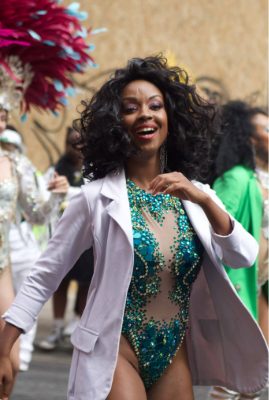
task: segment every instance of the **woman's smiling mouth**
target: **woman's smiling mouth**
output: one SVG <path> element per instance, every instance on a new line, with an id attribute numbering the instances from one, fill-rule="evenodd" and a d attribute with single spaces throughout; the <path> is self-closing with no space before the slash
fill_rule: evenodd
<path id="1" fill-rule="evenodd" d="M 155 125 L 141 125 L 134 130 L 134 134 L 141 139 L 145 139 L 148 140 L 154 137 L 156 134 L 158 127 Z"/>

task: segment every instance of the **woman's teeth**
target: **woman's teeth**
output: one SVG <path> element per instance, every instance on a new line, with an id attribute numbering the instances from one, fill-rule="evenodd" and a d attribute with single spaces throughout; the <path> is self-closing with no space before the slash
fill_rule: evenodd
<path id="1" fill-rule="evenodd" d="M 141 135 L 145 135 L 154 133 L 156 130 L 155 128 L 145 128 L 141 130 L 136 132 L 137 134 Z"/>

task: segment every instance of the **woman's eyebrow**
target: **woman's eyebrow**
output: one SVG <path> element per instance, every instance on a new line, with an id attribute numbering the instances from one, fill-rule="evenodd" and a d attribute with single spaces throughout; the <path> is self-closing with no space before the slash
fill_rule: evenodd
<path id="1" fill-rule="evenodd" d="M 131 100 L 138 101 L 137 97 L 133 96 L 126 96 L 125 98 L 124 96 L 122 100 L 124 101 L 125 100 Z M 148 100 L 150 100 L 156 97 L 160 97 L 161 98 L 162 96 L 158 94 L 154 95 L 153 95 L 148 98 Z"/>
<path id="2" fill-rule="evenodd" d="M 127 96 L 122 98 L 123 102 L 125 100 L 132 100 L 137 101 L 137 98 L 134 96 Z"/>

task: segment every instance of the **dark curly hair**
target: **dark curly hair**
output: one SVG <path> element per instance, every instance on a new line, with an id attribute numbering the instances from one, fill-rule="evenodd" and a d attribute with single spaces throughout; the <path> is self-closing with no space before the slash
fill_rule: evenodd
<path id="1" fill-rule="evenodd" d="M 134 58 L 130 60 L 125 68 L 117 69 L 113 75 L 88 102 L 82 101 L 84 108 L 79 119 L 74 122 L 74 128 L 80 132 L 84 145 L 83 149 L 84 161 L 84 176 L 89 179 L 100 179 L 110 172 L 115 171 L 124 166 L 127 160 L 138 150 L 128 134 L 121 121 L 122 104 L 121 95 L 125 86 L 133 80 L 146 80 L 155 85 L 163 93 L 168 120 L 168 126 L 169 134 L 167 140 L 167 169 L 171 171 L 180 171 L 190 179 L 204 179 L 207 171 L 210 140 L 214 134 L 215 130 L 214 120 L 215 112 L 214 107 L 201 98 L 197 93 L 194 85 L 190 85 L 187 73 L 178 67 L 168 68 L 166 59 L 161 55 L 155 57 L 139 58 Z"/>
<path id="2" fill-rule="evenodd" d="M 255 115 L 260 114 L 268 115 L 262 108 L 254 107 L 243 101 L 239 100 L 234 100 L 225 104 L 220 112 L 221 125 L 220 126 L 221 133 L 218 144 L 216 146 L 214 166 L 213 168 L 214 172 L 212 181 L 223 174 L 226 171 L 237 165 L 242 165 L 255 170 L 255 161 L 253 147 L 250 139 L 255 135 L 255 127 L 251 120 Z"/>

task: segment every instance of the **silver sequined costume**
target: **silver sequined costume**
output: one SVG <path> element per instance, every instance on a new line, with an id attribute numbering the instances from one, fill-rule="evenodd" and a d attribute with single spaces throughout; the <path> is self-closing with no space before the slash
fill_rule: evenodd
<path id="1" fill-rule="evenodd" d="M 35 169 L 27 157 L 18 153 L 14 153 L 3 151 L 0 147 L 0 157 L 8 157 L 11 162 L 12 170 L 12 175 L 9 179 L 0 180 L 0 273 L 9 263 L 9 251 L 8 236 L 11 222 L 16 221 L 16 216 L 22 213 L 25 218 L 32 223 L 37 224 L 43 224 L 51 213 L 58 207 L 59 203 L 62 199 L 63 195 L 56 194 L 52 194 L 48 200 L 44 199 L 37 186 L 35 178 Z"/>

